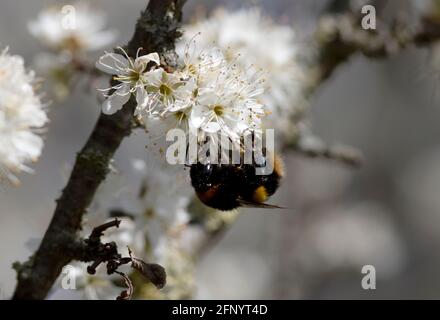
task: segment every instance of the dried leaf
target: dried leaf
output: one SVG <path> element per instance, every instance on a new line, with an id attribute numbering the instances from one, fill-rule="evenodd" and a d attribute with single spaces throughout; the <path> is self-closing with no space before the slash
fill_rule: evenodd
<path id="1" fill-rule="evenodd" d="M 120 294 L 116 299 L 117 300 L 131 300 L 133 292 L 133 286 L 131 281 L 128 277 L 128 276 L 121 272 L 116 271 L 116 273 L 120 275 L 124 280 L 125 285 L 127 286 L 127 290 L 123 290 Z"/>
<path id="2" fill-rule="evenodd" d="M 131 251 L 129 248 L 129 254 L 132 260 L 132 267 L 138 271 L 146 278 L 155 285 L 158 289 L 162 289 L 166 283 L 166 273 L 164 268 L 158 264 L 147 263 L 140 259 L 133 256 Z"/>

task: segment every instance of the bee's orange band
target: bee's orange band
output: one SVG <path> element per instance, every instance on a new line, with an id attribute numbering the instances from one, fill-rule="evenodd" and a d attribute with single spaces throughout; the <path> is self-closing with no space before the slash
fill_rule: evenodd
<path id="1" fill-rule="evenodd" d="M 258 203 L 262 203 L 266 201 L 268 198 L 268 194 L 266 188 L 263 186 L 259 186 L 254 192 L 253 196 L 253 200 Z"/>

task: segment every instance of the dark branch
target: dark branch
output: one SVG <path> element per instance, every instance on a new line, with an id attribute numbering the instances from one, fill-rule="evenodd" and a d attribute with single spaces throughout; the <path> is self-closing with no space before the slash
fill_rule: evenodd
<path id="1" fill-rule="evenodd" d="M 135 102 L 132 98 L 122 110 L 111 116 L 101 114 L 90 137 L 82 150 L 78 153 L 74 167 L 67 185 L 57 201 L 57 205 L 50 224 L 39 248 L 30 260 L 23 264 L 16 264 L 18 282 L 13 299 L 44 299 L 64 266 L 71 260 L 76 257 L 72 254 L 79 248 L 73 244 L 78 244 L 77 233 L 80 228 L 83 215 L 89 206 L 99 186 L 105 178 L 109 170 L 109 163 L 124 138 L 131 134 Z M 127 47 L 128 54 L 133 57 L 140 46 L 144 52 L 158 52 L 162 57 L 165 63 L 173 65 L 175 61 L 174 44 L 176 38 L 180 35 L 178 30 L 181 18 L 181 10 L 185 0 L 150 0 L 148 6 L 139 19 L 133 37 Z"/>
<path id="2" fill-rule="evenodd" d="M 334 0 L 321 19 L 313 39 L 310 50 L 303 50 L 307 53 L 313 52 L 304 59 L 306 66 L 306 72 L 310 74 L 310 81 L 306 83 L 304 90 L 306 98 L 310 98 L 323 83 L 342 65 L 357 54 L 361 54 L 371 59 L 381 59 L 390 57 L 409 47 L 427 47 L 440 41 L 440 17 L 425 15 L 415 29 L 409 22 L 396 19 L 391 23 L 386 24 L 378 18 L 377 23 L 377 30 L 366 30 L 362 28 L 362 15 L 358 12 L 350 11 L 346 1 Z M 322 145 L 317 148 L 311 148 L 302 143 L 303 135 L 299 132 L 292 130 L 292 136 L 287 139 L 285 149 L 291 149 L 307 156 L 334 160 L 352 166 L 360 166 L 362 158 L 359 152 L 350 148 L 338 148 Z M 382 6 L 377 6 L 379 10 L 386 2 L 382 1 Z M 299 122 L 293 119 L 293 123 Z"/>
<path id="3" fill-rule="evenodd" d="M 440 22 L 438 18 L 434 18 L 427 16 L 422 18 L 419 25 L 416 29 L 412 29 L 410 22 L 397 19 L 388 26 L 379 20 L 377 30 L 364 30 L 361 26 L 361 17 L 358 13 L 348 12 L 343 14 L 324 17 L 328 22 L 322 25 L 316 32 L 317 46 L 316 50 L 319 54 L 317 64 L 320 69 L 321 82 L 330 77 L 335 69 L 346 61 L 355 54 L 359 53 L 373 59 L 389 57 L 411 46 L 420 47 L 426 47 L 440 41 Z M 325 25 L 332 19 L 334 28 L 329 28 Z"/>

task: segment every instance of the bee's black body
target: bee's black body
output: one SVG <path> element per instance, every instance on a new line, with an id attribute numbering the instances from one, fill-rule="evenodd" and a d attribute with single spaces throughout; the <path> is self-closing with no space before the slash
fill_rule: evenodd
<path id="1" fill-rule="evenodd" d="M 224 165 L 204 164 L 198 163 L 192 165 L 190 173 L 192 184 L 197 194 L 202 202 L 211 207 L 222 210 L 231 210 L 239 206 L 238 199 L 240 191 L 240 172 L 236 166 L 232 165 Z"/>
<path id="2" fill-rule="evenodd" d="M 192 184 L 200 200 L 206 205 L 219 210 L 226 211 L 232 210 L 241 206 L 266 207 L 276 207 L 264 204 L 264 203 L 270 196 L 274 194 L 278 187 L 283 174 L 282 164 L 280 159 L 275 156 L 275 163 L 273 172 L 267 175 L 256 175 L 257 164 L 207 164 L 197 163 L 192 165 L 190 173 Z"/>

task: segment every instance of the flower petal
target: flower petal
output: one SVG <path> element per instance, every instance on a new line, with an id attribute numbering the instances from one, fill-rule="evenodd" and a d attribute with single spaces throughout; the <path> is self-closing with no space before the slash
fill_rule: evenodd
<path id="1" fill-rule="evenodd" d="M 102 108 L 102 112 L 105 114 L 110 115 L 115 113 L 121 109 L 128 102 L 130 98 L 130 94 L 120 95 L 117 90 L 117 92 L 107 98 L 103 103 Z"/>
<path id="2" fill-rule="evenodd" d="M 210 122 L 208 123 L 201 128 L 206 132 L 210 133 L 214 133 L 218 132 L 221 128 L 220 124 L 217 122 Z"/>
<path id="3" fill-rule="evenodd" d="M 159 88 L 162 83 L 162 81 L 163 75 L 165 71 L 161 68 L 159 68 L 152 71 L 148 71 L 150 72 L 146 73 L 145 78 L 148 83 L 149 86 L 151 86 Z"/>
<path id="4" fill-rule="evenodd" d="M 135 61 L 135 68 L 139 70 L 142 65 L 142 70 L 139 71 L 144 71 L 144 70 L 149 62 L 154 62 L 156 65 L 160 65 L 160 58 L 158 54 L 159 53 L 151 53 L 146 55 L 138 57 Z"/>
<path id="5" fill-rule="evenodd" d="M 150 99 L 149 100 L 149 96 L 147 92 L 144 88 L 139 88 L 136 92 L 137 109 L 143 109 L 147 106 Z"/>
<path id="6" fill-rule="evenodd" d="M 219 100 L 218 94 L 213 90 L 207 89 L 203 89 L 199 90 L 199 95 L 197 99 L 200 104 L 207 106 L 211 105 L 215 105 Z"/>
<path id="7" fill-rule="evenodd" d="M 102 56 L 99 59 L 96 64 L 97 69 L 109 74 L 120 74 L 121 70 L 122 70 L 129 67 L 129 61 L 123 56 L 119 54 L 113 53 L 107 53 Z"/>
<path id="8" fill-rule="evenodd" d="M 190 120 L 191 125 L 195 128 L 200 128 L 202 125 L 206 120 L 206 108 L 200 105 L 195 105 L 192 109 L 191 111 Z"/>

